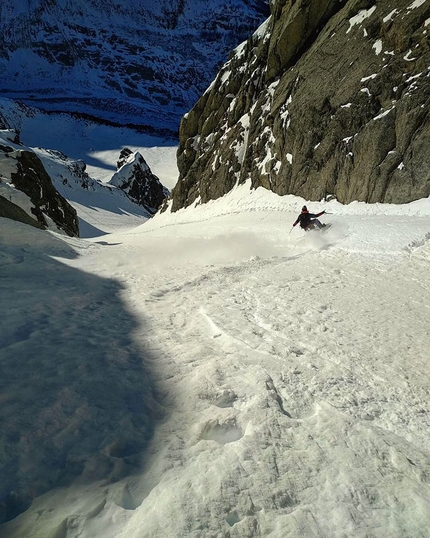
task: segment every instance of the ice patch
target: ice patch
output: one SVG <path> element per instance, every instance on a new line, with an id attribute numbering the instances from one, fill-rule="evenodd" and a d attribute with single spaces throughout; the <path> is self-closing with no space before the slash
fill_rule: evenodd
<path id="1" fill-rule="evenodd" d="M 364 77 L 359 81 L 363 82 L 373 79 L 375 79 L 377 76 L 377 74 L 373 74 L 366 77 Z"/>
<path id="2" fill-rule="evenodd" d="M 422 74 L 423 73 L 419 73 L 416 75 L 414 75 L 410 77 L 406 80 L 406 83 L 408 83 L 412 81 L 414 81 L 419 78 Z"/>
<path id="3" fill-rule="evenodd" d="M 373 119 L 376 120 L 380 119 L 382 118 L 389 114 L 394 108 L 394 106 L 389 109 L 381 113 Z"/>
<path id="4" fill-rule="evenodd" d="M 412 53 L 412 52 L 410 49 L 407 54 L 403 57 L 404 60 L 409 61 L 413 61 L 417 58 L 412 58 L 410 57 Z"/>
<path id="5" fill-rule="evenodd" d="M 385 23 L 393 19 L 393 17 L 399 12 L 397 11 L 399 10 L 395 9 L 391 11 L 387 16 L 383 18 L 383 22 Z"/>
<path id="6" fill-rule="evenodd" d="M 224 72 L 221 77 L 221 85 L 225 83 L 229 78 L 231 73 L 228 69 L 227 71 Z"/>

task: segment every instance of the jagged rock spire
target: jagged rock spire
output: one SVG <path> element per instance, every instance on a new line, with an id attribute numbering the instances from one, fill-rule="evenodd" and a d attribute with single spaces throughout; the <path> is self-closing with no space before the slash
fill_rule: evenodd
<path id="1" fill-rule="evenodd" d="M 131 200 L 144 207 L 152 214 L 156 212 L 166 197 L 169 193 L 161 183 L 158 177 L 154 175 L 143 157 L 138 151 L 133 152 L 128 148 L 124 148 L 121 152 L 117 164 L 117 171 L 113 176 L 109 183 L 124 191 Z"/>

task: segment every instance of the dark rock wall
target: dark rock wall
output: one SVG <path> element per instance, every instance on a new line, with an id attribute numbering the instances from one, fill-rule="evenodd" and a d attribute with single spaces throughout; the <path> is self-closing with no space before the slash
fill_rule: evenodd
<path id="1" fill-rule="evenodd" d="M 133 202 L 145 208 L 152 216 L 160 207 L 169 193 L 167 189 L 162 184 L 157 176 L 153 173 L 143 157 L 138 151 L 134 153 L 128 148 L 123 148 L 117 162 L 117 172 L 109 182 L 124 191 Z"/>
<path id="2" fill-rule="evenodd" d="M 409 0 L 381 0 L 377 2 L 362 0 L 278 0 L 271 4 L 272 14 L 263 28 L 233 53 L 211 86 L 181 123 L 178 154 L 179 180 L 173 192 L 173 211 L 199 200 L 204 202 L 224 195 L 236 184 L 250 179 L 253 187 L 263 186 L 281 195 L 294 194 L 316 201 L 333 194 L 343 203 L 354 201 L 404 203 L 430 195 L 430 129 L 429 114 L 430 96 L 429 3 Z"/>
<path id="3" fill-rule="evenodd" d="M 51 219 L 57 227 L 65 232 L 70 236 L 79 236 L 79 225 L 76 210 L 58 193 L 38 156 L 31 151 L 23 150 L 16 150 L 0 145 L 0 150 L 11 160 L 15 162 L 15 171 L 11 173 L 11 181 L 16 188 L 26 194 L 30 199 L 33 206 L 31 210 L 34 216 L 35 226 L 43 228 L 48 228 L 47 218 Z M 2 203 L 2 216 L 27 223 L 31 218 L 15 204 L 11 203 Z M 15 206 L 13 212 L 11 206 Z"/>

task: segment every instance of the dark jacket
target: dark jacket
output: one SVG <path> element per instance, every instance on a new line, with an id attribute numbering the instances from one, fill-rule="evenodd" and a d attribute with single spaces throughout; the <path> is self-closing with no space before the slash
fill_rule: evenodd
<path id="1" fill-rule="evenodd" d="M 312 220 L 320 216 L 326 212 L 324 211 L 316 214 L 310 213 L 306 211 L 302 211 L 302 212 L 298 217 L 293 226 L 296 226 L 299 222 L 301 228 L 305 229 L 308 227 Z"/>

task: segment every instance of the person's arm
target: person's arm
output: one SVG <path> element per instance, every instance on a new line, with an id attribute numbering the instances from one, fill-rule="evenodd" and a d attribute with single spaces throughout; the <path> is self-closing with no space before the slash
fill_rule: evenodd
<path id="1" fill-rule="evenodd" d="M 298 224 L 300 220 L 300 216 L 299 216 L 294 223 L 293 226 L 294 227 Z"/>
<path id="2" fill-rule="evenodd" d="M 324 214 L 325 213 L 324 209 L 323 211 L 315 215 L 315 217 L 318 217 Z"/>

